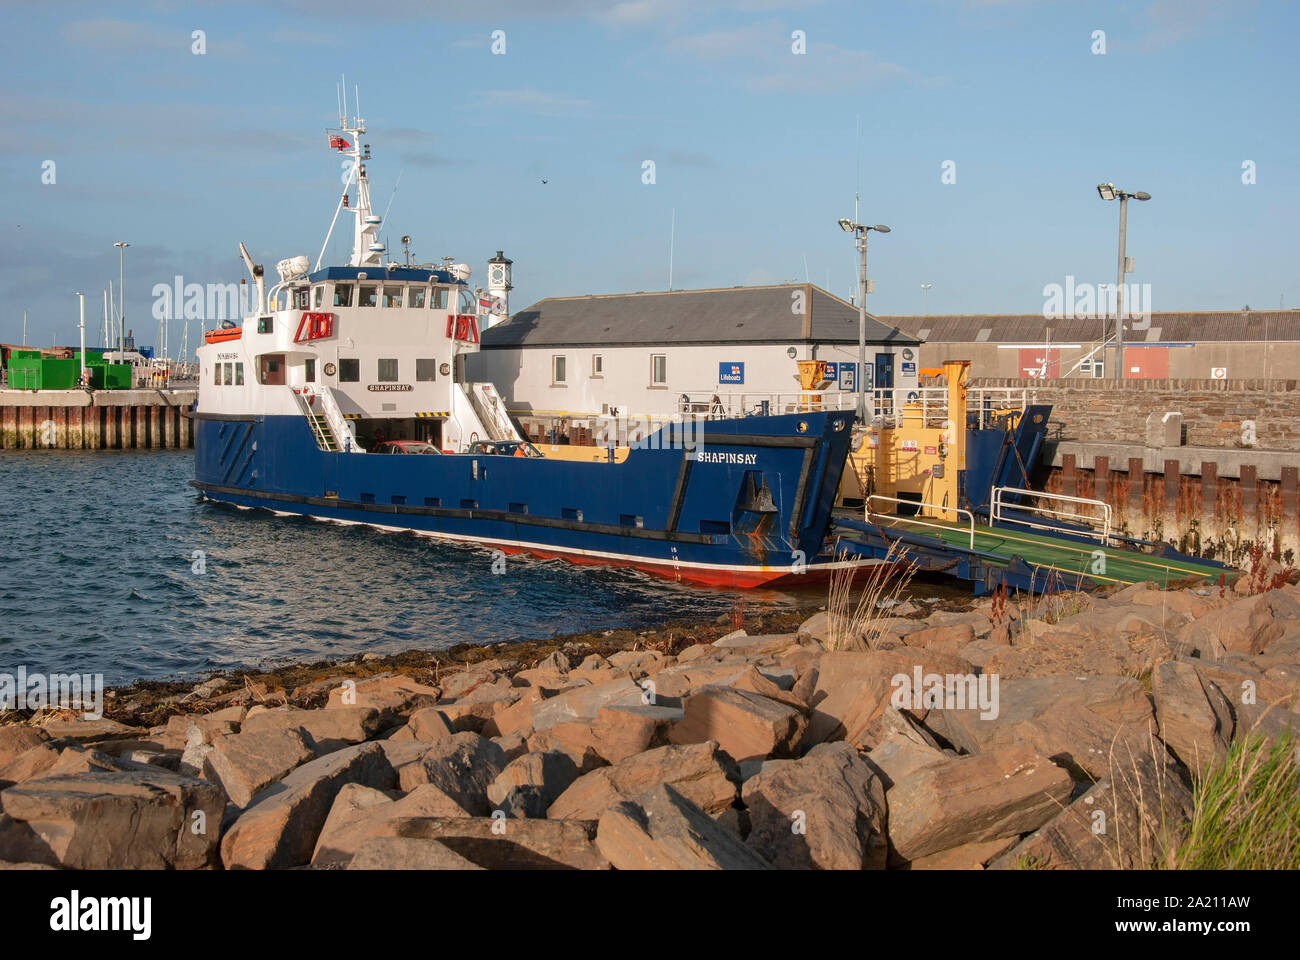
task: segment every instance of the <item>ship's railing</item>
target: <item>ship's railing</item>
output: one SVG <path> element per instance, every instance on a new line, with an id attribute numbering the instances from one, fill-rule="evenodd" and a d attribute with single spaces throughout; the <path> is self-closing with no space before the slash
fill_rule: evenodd
<path id="1" fill-rule="evenodd" d="M 996 487 L 991 490 L 990 519 L 995 526 L 999 523 L 1014 523 L 1037 529 L 1061 532 L 1061 526 L 1048 523 L 1039 524 L 1029 520 L 1006 516 L 1004 510 L 1012 509 L 1076 524 L 1085 524 L 1089 529 L 1069 530 L 1074 535 L 1097 538 L 1103 545 L 1109 541 L 1112 521 L 1112 508 L 1108 503 L 1099 500 L 1010 487 Z M 1091 527 L 1098 519 L 1094 513 L 1076 512 L 1068 507 L 1054 508 L 1049 506 L 1006 503 L 1002 498 L 1008 494 L 1070 505 L 1086 506 L 1100 511 L 1103 528 L 1099 531 Z"/>
<path id="2" fill-rule="evenodd" d="M 915 500 L 909 500 L 879 495 L 871 495 L 866 498 L 864 510 L 866 521 L 871 523 L 873 516 L 887 520 L 891 523 L 904 523 L 916 526 L 945 531 L 955 530 L 953 526 L 917 516 L 903 515 L 896 513 L 885 513 L 872 510 L 871 505 L 873 501 L 903 505 L 920 509 L 924 508 L 944 512 L 956 514 L 958 521 L 964 515 L 968 522 L 969 549 L 974 550 L 975 541 L 974 516 L 969 510 Z"/>
<path id="3" fill-rule="evenodd" d="M 794 393 L 738 392 L 714 390 L 688 391 L 679 395 L 676 412 L 681 415 L 702 415 L 710 419 L 736 418 L 748 415 L 771 415 L 806 412 L 833 411 L 855 411 L 858 404 L 858 393 L 851 391 L 829 390 Z M 866 404 L 873 421 L 879 426 L 899 426 L 905 418 L 915 416 L 915 406 L 909 411 L 908 404 L 919 405 L 921 418 L 926 427 L 943 428 L 948 420 L 946 387 L 923 387 L 913 390 L 894 388 L 866 391 Z M 967 393 L 967 412 L 980 414 L 980 426 L 984 428 L 995 410 L 1022 410 L 1031 401 L 1025 389 L 1004 387 L 970 388 Z"/>
<path id="4" fill-rule="evenodd" d="M 337 444 L 340 452 L 362 453 L 366 452 L 357 440 L 352 422 L 344 417 L 331 389 L 323 385 L 315 387 L 309 385 L 299 388 L 294 388 L 295 392 L 305 398 L 316 398 L 319 412 L 324 415 Z"/>

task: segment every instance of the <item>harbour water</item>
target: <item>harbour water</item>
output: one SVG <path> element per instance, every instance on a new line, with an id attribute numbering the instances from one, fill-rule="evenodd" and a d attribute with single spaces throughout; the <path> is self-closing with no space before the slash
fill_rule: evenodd
<path id="1" fill-rule="evenodd" d="M 9 451 L 0 456 L 0 484 L 6 507 L 0 526 L 0 672 L 27 669 L 103 674 L 107 683 L 192 675 L 208 670 L 452 646 L 460 642 L 487 643 L 606 628 L 642 628 L 678 618 L 718 616 L 742 594 L 749 605 L 784 606 L 813 601 L 806 595 L 692 589 L 631 572 L 509 557 L 503 573 L 493 574 L 493 553 L 418 537 L 230 508 L 200 501 L 188 483 L 193 476 L 193 454 L 187 451 L 54 451 Z"/>

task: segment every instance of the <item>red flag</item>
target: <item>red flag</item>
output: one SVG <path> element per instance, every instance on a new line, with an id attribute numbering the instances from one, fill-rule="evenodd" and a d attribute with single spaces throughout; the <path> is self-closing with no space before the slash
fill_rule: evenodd
<path id="1" fill-rule="evenodd" d="M 335 135 L 330 135 L 329 140 L 329 147 L 341 150 L 347 150 L 351 148 L 350 143 L 343 137 Z"/>

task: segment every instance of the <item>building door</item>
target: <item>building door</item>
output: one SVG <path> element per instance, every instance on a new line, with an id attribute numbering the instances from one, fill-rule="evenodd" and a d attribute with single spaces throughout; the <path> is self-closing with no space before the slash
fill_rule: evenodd
<path id="1" fill-rule="evenodd" d="M 887 390 L 894 388 L 894 353 L 877 353 L 875 357 L 875 390 Z"/>
<path id="2" fill-rule="evenodd" d="M 274 355 L 264 354 L 259 357 L 259 382 L 265 385 L 285 385 L 285 361 L 283 355 Z"/>

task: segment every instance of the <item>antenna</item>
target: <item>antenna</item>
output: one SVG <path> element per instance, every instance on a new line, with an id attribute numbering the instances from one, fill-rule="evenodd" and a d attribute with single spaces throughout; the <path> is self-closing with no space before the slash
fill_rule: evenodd
<path id="1" fill-rule="evenodd" d="M 673 264 L 675 241 L 675 208 L 672 208 L 672 215 L 670 230 L 670 257 L 668 283 L 668 291 L 673 290 Z"/>
<path id="2" fill-rule="evenodd" d="M 811 283 L 810 279 L 808 263 L 807 258 L 805 253 L 803 259 L 805 270 L 805 283 Z"/>
<path id="3" fill-rule="evenodd" d="M 342 74 L 341 86 L 342 90 L 343 114 L 344 122 L 341 126 L 347 126 L 347 109 L 348 107 L 346 97 L 346 78 L 345 74 Z"/>
<path id="4" fill-rule="evenodd" d="M 402 173 L 400 168 L 391 194 L 383 216 L 383 222 L 386 228 L 388 221 L 388 214 L 399 185 Z"/>

